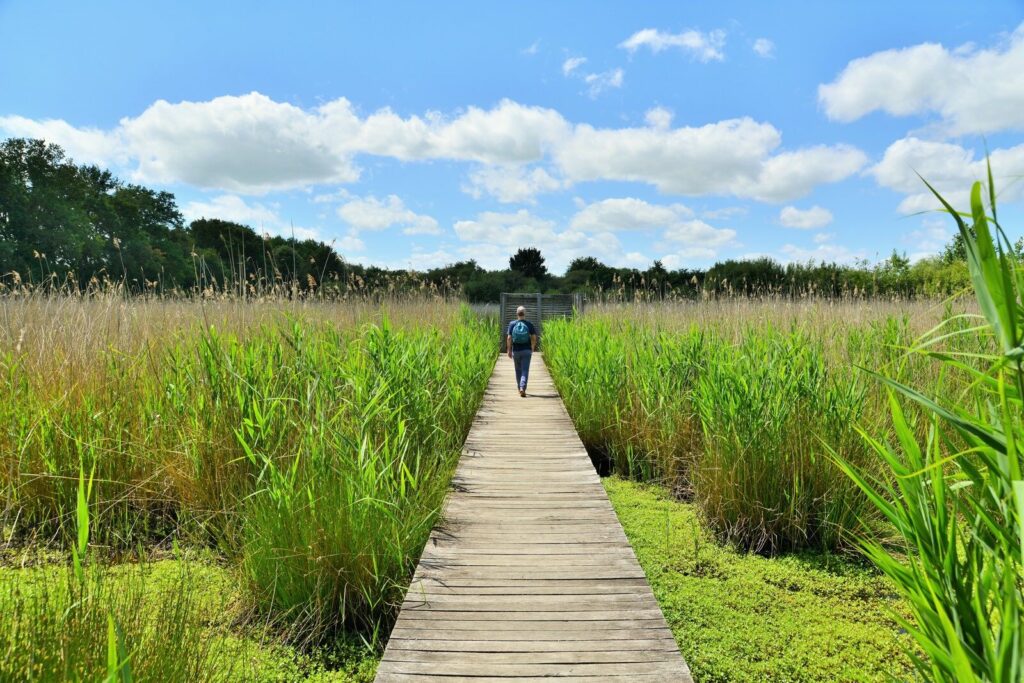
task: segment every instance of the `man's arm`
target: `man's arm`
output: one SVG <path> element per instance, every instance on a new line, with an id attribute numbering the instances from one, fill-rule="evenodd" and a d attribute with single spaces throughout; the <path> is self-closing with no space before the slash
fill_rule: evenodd
<path id="1" fill-rule="evenodd" d="M 535 334 L 531 334 L 530 337 L 531 347 L 531 351 L 534 352 L 536 351 L 537 341 L 537 335 Z"/>
<path id="2" fill-rule="evenodd" d="M 513 358 L 512 338 L 511 333 L 507 335 L 506 343 L 507 353 L 508 357 Z"/>

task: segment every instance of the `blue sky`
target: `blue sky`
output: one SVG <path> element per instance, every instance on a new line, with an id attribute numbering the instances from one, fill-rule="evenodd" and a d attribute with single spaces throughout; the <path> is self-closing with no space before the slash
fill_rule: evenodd
<path id="1" fill-rule="evenodd" d="M 145 3 L 0 0 L 0 137 L 41 136 L 63 146 L 76 161 L 106 165 L 124 179 L 175 192 L 185 216 L 235 219 L 267 232 L 311 236 L 330 242 L 350 261 L 423 269 L 472 257 L 487 268 L 503 267 L 517 247 L 538 246 L 558 273 L 576 256 L 592 255 L 614 265 L 645 267 L 658 258 L 669 268 L 702 267 L 724 258 L 767 254 L 781 261 L 879 259 L 895 249 L 917 258 L 937 251 L 953 232 L 922 191 L 916 170 L 958 202 L 982 170 L 986 143 L 1003 197 L 1003 220 L 1012 234 L 1024 215 L 1024 3 L 992 1 L 968 6 L 956 2 L 762 3 L 540 3 Z"/>

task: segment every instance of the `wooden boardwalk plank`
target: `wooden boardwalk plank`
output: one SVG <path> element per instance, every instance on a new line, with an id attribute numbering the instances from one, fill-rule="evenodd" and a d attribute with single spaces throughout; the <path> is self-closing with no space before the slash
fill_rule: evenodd
<path id="1" fill-rule="evenodd" d="M 597 476 L 554 387 L 541 356 L 536 355 L 531 369 L 530 398 L 521 399 L 513 387 L 511 361 L 500 357 L 463 451 L 442 520 L 431 534 L 380 665 L 376 683 L 520 681 L 637 681 L 689 683 L 691 676 Z"/>

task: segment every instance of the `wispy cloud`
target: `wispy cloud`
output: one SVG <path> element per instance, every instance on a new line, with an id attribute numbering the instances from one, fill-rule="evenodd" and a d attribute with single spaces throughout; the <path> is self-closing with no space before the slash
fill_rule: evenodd
<path id="1" fill-rule="evenodd" d="M 522 55 L 532 56 L 538 54 L 540 47 L 540 40 L 536 40 L 531 44 L 528 47 L 524 48 L 520 51 Z"/>
<path id="2" fill-rule="evenodd" d="M 775 43 L 769 39 L 765 38 L 759 38 L 754 41 L 752 48 L 757 55 L 763 58 L 770 58 L 774 57 Z"/>
<path id="3" fill-rule="evenodd" d="M 676 34 L 651 28 L 647 28 L 636 32 L 618 46 L 633 53 L 642 47 L 647 47 L 654 53 L 673 48 L 681 50 L 700 62 L 719 61 L 724 60 L 725 31 L 718 29 L 706 33 L 696 30 L 689 30 Z"/>
<path id="4" fill-rule="evenodd" d="M 570 57 L 565 60 L 562 65 L 562 71 L 564 76 L 568 77 L 578 68 L 587 62 L 586 57 Z"/>
<path id="5" fill-rule="evenodd" d="M 580 78 L 587 86 L 587 95 L 593 99 L 608 89 L 620 88 L 623 84 L 625 72 L 623 68 L 614 68 L 601 72 L 582 72 L 581 67 L 588 62 L 587 57 L 575 56 L 566 59 L 562 65 L 562 73 L 567 78 Z"/>
<path id="6" fill-rule="evenodd" d="M 610 88 L 620 88 L 623 84 L 625 71 L 621 68 L 616 68 L 605 72 L 588 74 L 583 78 L 588 87 L 588 93 L 591 98 L 594 98 L 604 91 Z"/>

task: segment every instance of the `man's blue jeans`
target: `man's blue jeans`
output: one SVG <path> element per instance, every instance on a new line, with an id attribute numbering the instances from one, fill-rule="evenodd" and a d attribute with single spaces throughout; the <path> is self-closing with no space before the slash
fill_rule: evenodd
<path id="1" fill-rule="evenodd" d="M 516 381 L 520 391 L 525 391 L 527 385 L 530 366 L 532 355 L 532 351 L 528 349 L 520 351 L 513 351 L 513 358 L 515 369 Z"/>

